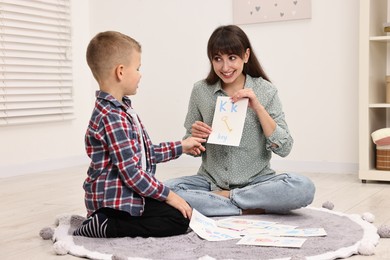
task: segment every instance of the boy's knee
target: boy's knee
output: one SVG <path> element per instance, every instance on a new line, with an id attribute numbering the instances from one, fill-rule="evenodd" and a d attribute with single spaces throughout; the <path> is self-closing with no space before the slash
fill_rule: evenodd
<path id="1" fill-rule="evenodd" d="M 178 235 L 184 234 L 188 231 L 190 220 L 182 215 L 181 216 L 173 217 L 170 218 L 170 229 L 171 230 L 167 231 L 167 236 Z"/>

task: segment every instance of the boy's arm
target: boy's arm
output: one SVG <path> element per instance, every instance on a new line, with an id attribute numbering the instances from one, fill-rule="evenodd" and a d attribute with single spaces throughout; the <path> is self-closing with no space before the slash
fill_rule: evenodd
<path id="1" fill-rule="evenodd" d="M 183 152 L 183 147 L 181 141 L 177 141 L 175 142 L 163 142 L 158 145 L 153 145 L 156 158 L 156 163 L 159 163 L 164 162 L 175 159 L 181 156 Z"/>
<path id="2" fill-rule="evenodd" d="M 156 158 L 156 163 L 164 162 L 170 160 L 178 158 L 182 153 L 185 153 L 193 155 L 199 155 L 200 153 L 205 151 L 205 148 L 201 145 L 207 140 L 200 138 L 193 137 L 189 137 L 181 141 L 176 142 L 160 143 L 160 145 L 154 147 Z"/>

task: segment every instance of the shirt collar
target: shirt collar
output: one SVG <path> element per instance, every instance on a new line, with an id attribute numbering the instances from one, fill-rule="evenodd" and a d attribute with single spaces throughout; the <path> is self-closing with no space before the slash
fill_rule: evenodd
<path id="1" fill-rule="evenodd" d="M 247 73 L 244 85 L 245 88 L 253 88 L 253 78 L 249 75 Z M 214 83 L 214 88 L 213 92 L 214 94 L 218 92 L 219 91 L 223 91 L 221 81 L 220 79 L 215 85 Z"/>
<path id="2" fill-rule="evenodd" d="M 218 80 L 216 84 L 214 84 L 214 88 L 213 92 L 214 94 L 218 92 L 223 92 L 222 86 L 221 84 L 221 80 Z"/>
<path id="3" fill-rule="evenodd" d="M 111 94 L 98 90 L 95 95 L 96 95 L 96 98 L 99 99 L 105 100 L 111 103 L 116 107 L 121 107 L 125 110 L 127 110 L 130 106 L 131 108 L 131 100 L 126 96 L 123 97 L 123 103 L 120 102 L 111 95 Z"/>
<path id="4" fill-rule="evenodd" d="M 249 75 L 247 73 L 246 77 L 245 84 L 244 83 L 245 88 L 253 88 L 255 84 L 254 83 L 254 78 L 253 78 Z"/>

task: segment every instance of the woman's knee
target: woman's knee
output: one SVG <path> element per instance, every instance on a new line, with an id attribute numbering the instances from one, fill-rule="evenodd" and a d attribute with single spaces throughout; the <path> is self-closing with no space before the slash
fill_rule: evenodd
<path id="1" fill-rule="evenodd" d="M 177 188 L 176 187 L 179 183 L 178 179 L 170 179 L 164 182 L 165 186 L 169 187 L 171 189 Z"/>
<path id="2" fill-rule="evenodd" d="M 186 189 L 186 188 L 188 181 L 183 177 L 178 177 L 180 178 L 176 178 L 165 181 L 164 184 L 171 189 L 175 191 L 175 190 L 180 189 Z"/>
<path id="3" fill-rule="evenodd" d="M 290 173 L 290 177 L 295 180 L 294 181 L 294 188 L 300 196 L 300 201 L 304 207 L 305 206 L 311 204 L 314 198 L 315 192 L 315 186 L 311 179 L 305 176 L 299 175 L 291 175 Z"/>
<path id="4" fill-rule="evenodd" d="M 174 191 L 183 190 L 205 190 L 209 191 L 210 189 L 210 185 L 204 177 L 198 175 L 195 175 L 191 176 L 185 176 L 168 180 L 168 181 L 164 182 L 165 185 Z"/>

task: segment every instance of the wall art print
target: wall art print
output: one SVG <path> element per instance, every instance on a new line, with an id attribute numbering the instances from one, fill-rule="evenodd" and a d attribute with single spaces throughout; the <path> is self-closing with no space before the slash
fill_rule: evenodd
<path id="1" fill-rule="evenodd" d="M 234 24 L 247 24 L 282 21 L 302 19 L 311 19 L 311 0 L 233 0 L 233 20 Z"/>

